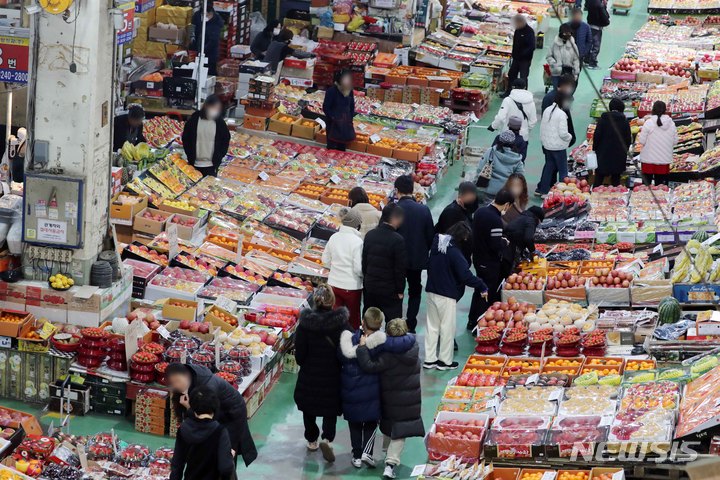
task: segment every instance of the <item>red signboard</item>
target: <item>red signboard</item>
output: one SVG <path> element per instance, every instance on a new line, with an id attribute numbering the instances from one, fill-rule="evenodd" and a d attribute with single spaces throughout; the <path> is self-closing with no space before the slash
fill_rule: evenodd
<path id="1" fill-rule="evenodd" d="M 29 39 L 25 37 L 20 37 L 5 35 L 0 35 L 0 81 L 14 83 L 27 83 L 28 79 L 29 61 Z"/>

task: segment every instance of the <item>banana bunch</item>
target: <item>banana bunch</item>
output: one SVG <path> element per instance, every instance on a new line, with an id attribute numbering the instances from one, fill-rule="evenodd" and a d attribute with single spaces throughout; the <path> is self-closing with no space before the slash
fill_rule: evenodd
<path id="1" fill-rule="evenodd" d="M 672 277 L 672 283 L 690 283 L 695 284 L 699 283 L 711 273 L 711 279 L 714 274 L 720 280 L 720 267 L 715 268 L 713 260 L 708 248 L 704 246 L 697 240 L 690 240 L 687 244 L 685 249 L 676 259 Z M 717 268 L 718 272 L 714 272 Z"/>
<path id="2" fill-rule="evenodd" d="M 712 283 L 716 283 L 720 281 L 720 260 L 715 260 L 713 263 L 708 279 L 708 281 Z"/>
<path id="3" fill-rule="evenodd" d="M 678 256 L 675 261 L 672 277 L 671 279 L 673 283 L 682 283 L 688 276 L 691 266 L 691 260 L 684 249 Z"/>
<path id="4" fill-rule="evenodd" d="M 134 162 L 138 162 L 145 158 L 150 157 L 151 153 L 149 145 L 145 143 L 141 143 L 135 146 L 126 141 L 121 149 L 121 154 L 123 158 L 127 161 Z"/>

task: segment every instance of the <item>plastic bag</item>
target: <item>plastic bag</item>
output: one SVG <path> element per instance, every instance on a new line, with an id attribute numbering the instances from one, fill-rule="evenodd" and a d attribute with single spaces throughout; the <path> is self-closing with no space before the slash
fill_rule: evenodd
<path id="1" fill-rule="evenodd" d="M 262 32 L 267 25 L 267 22 L 260 12 L 251 12 L 250 15 L 250 42 L 252 42 L 254 38 L 258 33 Z"/>
<path id="2" fill-rule="evenodd" d="M 595 152 L 591 151 L 586 153 L 586 168 L 590 170 L 594 170 L 598 168 L 597 156 Z"/>

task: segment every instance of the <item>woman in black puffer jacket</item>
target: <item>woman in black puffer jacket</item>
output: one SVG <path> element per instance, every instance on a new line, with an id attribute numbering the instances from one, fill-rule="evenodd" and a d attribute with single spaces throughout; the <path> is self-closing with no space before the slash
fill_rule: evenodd
<path id="1" fill-rule="evenodd" d="M 337 353 L 341 333 L 349 328 L 349 311 L 344 307 L 333 309 L 335 298 L 331 287 L 322 284 L 313 292 L 314 309 L 306 309 L 301 312 L 295 339 L 295 352 L 296 360 L 300 368 L 294 394 L 294 400 L 299 410 L 303 412 L 303 418 L 308 450 L 314 451 L 320 448 L 326 461 L 333 462 L 335 458 L 331 444 L 335 437 L 337 418 L 341 413 L 340 377 L 341 365 Z M 316 424 L 317 417 L 322 417 L 322 437 L 318 447 L 319 430 Z"/>
<path id="2" fill-rule="evenodd" d="M 395 478 L 394 468 L 399 464 L 406 437 L 424 437 L 425 433 L 421 413 L 421 390 L 419 348 L 414 335 L 409 334 L 406 322 L 402 319 L 395 319 L 387 323 L 386 334 L 390 337 L 411 337 L 413 341 L 408 343 L 408 347 L 402 351 L 384 352 L 374 359 L 366 344 L 366 339 L 363 337 L 357 350 L 358 363 L 365 372 L 380 374 L 382 417 L 380 424 L 380 429 L 384 436 L 384 444 L 387 448 L 384 477 Z"/>

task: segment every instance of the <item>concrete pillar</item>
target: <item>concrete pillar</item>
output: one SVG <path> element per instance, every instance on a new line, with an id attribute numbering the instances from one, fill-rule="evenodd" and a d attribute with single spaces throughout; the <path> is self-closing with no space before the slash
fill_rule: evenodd
<path id="1" fill-rule="evenodd" d="M 62 15 L 41 14 L 36 39 L 39 43 L 37 70 L 31 73 L 37 82 L 34 106 L 29 114 L 34 115 L 35 122 L 34 139 L 49 141 L 49 168 L 62 168 L 65 174 L 85 176 L 83 248 L 75 252 L 73 270 L 87 271 L 87 266 L 101 250 L 101 245 L 107 230 L 111 152 L 111 130 L 114 33 L 112 18 L 109 12 L 113 0 L 85 0 L 74 2 L 65 20 Z"/>

